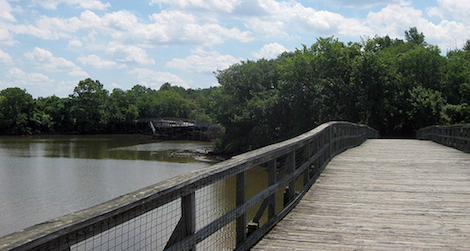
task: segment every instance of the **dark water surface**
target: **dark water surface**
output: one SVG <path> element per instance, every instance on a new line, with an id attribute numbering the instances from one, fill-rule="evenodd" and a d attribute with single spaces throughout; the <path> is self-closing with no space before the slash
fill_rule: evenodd
<path id="1" fill-rule="evenodd" d="M 188 141 L 155 141 L 148 136 L 140 135 L 95 135 L 91 136 L 42 136 L 20 137 L 0 137 L 0 237 L 47 220 L 83 209 L 106 201 L 181 174 L 209 166 L 210 163 L 197 161 L 192 157 L 176 157 L 170 153 L 175 151 L 194 150 L 204 150 L 211 147 L 211 143 Z"/>

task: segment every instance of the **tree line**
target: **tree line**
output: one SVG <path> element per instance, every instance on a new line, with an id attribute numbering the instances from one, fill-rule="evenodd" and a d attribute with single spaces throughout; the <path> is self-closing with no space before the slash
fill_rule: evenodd
<path id="1" fill-rule="evenodd" d="M 8 88 L 0 92 L 0 133 L 7 134 L 57 133 L 122 133 L 135 132 L 135 120 L 158 117 L 179 117 L 219 123 L 224 127 L 225 133 L 219 141 L 218 150 L 225 152 L 237 153 L 254 149 L 298 135 L 328 121 L 341 120 L 367 124 L 379 130 L 382 136 L 413 136 L 417 129 L 436 124 L 470 123 L 470 40 L 463 48 L 450 51 L 444 57 L 438 47 L 427 43 L 424 35 L 414 27 L 405 32 L 405 40 L 393 39 L 388 36 L 363 39 L 360 43 L 344 43 L 333 37 L 319 39 L 311 46 L 304 45 L 295 51 L 282 53 L 275 59 L 246 60 L 214 73 L 221 86 L 195 90 L 164 84 L 158 91 L 138 85 L 127 91 L 115 88 L 110 94 L 98 80 L 87 79 L 79 82 L 73 93 L 66 98 L 51 97 L 34 99 L 24 90 L 17 88 Z"/>
<path id="2" fill-rule="evenodd" d="M 464 48 L 448 52 L 446 56 L 442 56 L 439 47 L 426 43 L 424 35 L 415 28 L 410 28 L 405 34 L 406 40 L 393 39 L 388 36 L 363 39 L 361 43 L 343 43 L 332 37 L 318 39 L 311 47 L 305 46 L 292 52 L 286 52 L 271 60 L 244 61 L 216 73 L 221 89 L 215 112 L 217 121 L 223 124 L 226 130 L 220 146 L 224 151 L 239 152 L 250 150 L 298 135 L 328 121 L 341 120 L 367 124 L 376 129 L 384 136 L 394 137 L 413 136 L 418 129 L 429 125 L 444 124 L 470 123 L 470 40 L 465 44 Z"/>
<path id="3" fill-rule="evenodd" d="M 173 86 L 168 83 L 163 84 L 159 90 L 153 89 L 138 85 L 129 90 L 114 89 L 110 94 L 99 81 L 88 78 L 79 82 L 72 94 L 65 98 L 54 96 L 45 98 L 41 97 L 34 99 L 26 91 L 19 88 L 8 88 L 0 91 L 0 134 L 18 135 L 31 134 L 86 134 L 109 133 L 137 133 L 136 122 L 141 119 L 167 117 L 187 118 L 202 121 L 213 121 L 209 115 L 214 102 L 210 99 L 217 88 L 200 89 L 196 90 Z"/>

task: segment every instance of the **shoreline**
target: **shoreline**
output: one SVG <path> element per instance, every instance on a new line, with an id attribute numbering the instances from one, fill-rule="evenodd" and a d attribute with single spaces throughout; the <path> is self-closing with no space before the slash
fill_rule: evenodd
<path id="1" fill-rule="evenodd" d="M 227 159 L 229 159 L 228 158 L 221 155 L 214 154 L 213 149 L 214 148 L 201 148 L 199 149 L 185 150 L 181 150 L 173 151 L 169 152 L 168 156 L 177 158 L 178 157 L 182 157 L 193 158 L 198 161 L 210 163 L 216 163 L 221 162 Z"/>

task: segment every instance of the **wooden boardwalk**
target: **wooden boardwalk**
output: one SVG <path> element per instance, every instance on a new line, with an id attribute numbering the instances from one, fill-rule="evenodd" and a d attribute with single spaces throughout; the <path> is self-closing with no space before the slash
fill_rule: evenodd
<path id="1" fill-rule="evenodd" d="M 297 206 L 251 250 L 429 250 L 470 250 L 470 155 L 457 150 L 428 141 L 408 140 L 393 140 L 380 139 L 366 141 L 363 145 L 349 150 L 335 157 L 328 165 L 317 181 Z"/>

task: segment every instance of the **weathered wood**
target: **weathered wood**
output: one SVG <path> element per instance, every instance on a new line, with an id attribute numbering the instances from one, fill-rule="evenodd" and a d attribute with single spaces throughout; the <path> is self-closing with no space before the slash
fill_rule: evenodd
<path id="1" fill-rule="evenodd" d="M 194 234 L 196 226 L 195 205 L 195 194 L 194 192 L 190 194 L 185 196 L 181 200 L 181 217 L 176 227 L 171 236 L 164 249 L 166 250 L 178 242 L 191 235 Z M 194 250 L 194 245 L 189 246 L 191 247 L 186 247 L 185 250 Z"/>
<path id="2" fill-rule="evenodd" d="M 268 186 L 271 186 L 275 184 L 276 182 L 276 171 L 277 161 L 275 160 L 273 160 L 269 162 L 268 167 Z M 271 194 L 268 199 L 268 220 L 273 218 L 275 214 L 276 202 L 275 198 L 275 194 Z"/>
<path id="3" fill-rule="evenodd" d="M 295 195 L 295 184 L 296 182 L 294 178 L 289 184 L 289 185 L 286 189 L 285 193 L 284 194 L 284 207 L 292 200 L 294 199 Z M 287 172 L 288 174 L 292 174 L 295 170 L 295 160 L 296 154 L 295 156 L 295 151 L 294 151 L 288 155 L 286 160 Z"/>
<path id="4" fill-rule="evenodd" d="M 407 140 L 380 140 L 367 140 L 359 147 L 350 149 L 332 159 L 317 181 L 294 209 L 265 236 L 252 250 L 431 250 L 470 250 L 470 226 L 469 222 L 470 208 L 470 155 L 429 141 Z"/>
<path id="5" fill-rule="evenodd" d="M 246 186 L 247 182 L 247 174 L 246 172 L 242 172 L 236 176 L 236 203 L 237 207 L 242 205 L 246 202 L 247 196 Z M 237 246 L 238 246 L 243 243 L 246 239 L 246 211 L 236 218 L 236 240 Z"/>

